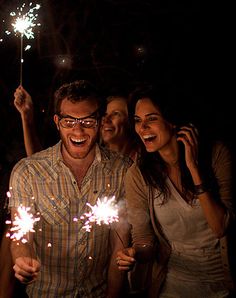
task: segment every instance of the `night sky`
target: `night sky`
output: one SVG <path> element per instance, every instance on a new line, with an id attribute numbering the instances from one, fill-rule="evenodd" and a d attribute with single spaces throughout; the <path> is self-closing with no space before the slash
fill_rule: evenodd
<path id="1" fill-rule="evenodd" d="M 132 85 L 137 82 L 145 80 L 161 86 L 162 92 L 175 101 L 187 106 L 192 106 L 193 114 L 201 119 L 209 132 L 222 138 L 231 146 L 235 147 L 234 120 L 232 102 L 234 93 L 231 72 L 235 70 L 232 65 L 233 50 L 232 9 L 228 4 L 209 4 L 204 1 L 110 0 L 97 0 L 61 1 L 43 0 L 35 3 L 41 4 L 38 21 L 42 24 L 34 30 L 34 39 L 30 40 L 24 39 L 24 45 L 31 44 L 31 50 L 22 53 L 24 57 L 23 70 L 23 85 L 33 97 L 39 133 L 44 142 L 45 146 L 53 144 L 57 137 L 50 116 L 52 95 L 56 88 L 63 83 L 76 79 L 88 79 L 107 90 L 114 85 Z M 4 33 L 5 29 L 12 30 L 10 12 L 21 6 L 23 2 L 19 1 L 0 0 L 0 20 L 4 20 L 0 28 L 0 53 L 1 57 L 0 64 L 1 73 L 0 77 L 1 145 L 1 174 L 4 178 L 16 161 L 25 155 L 23 143 L 20 117 L 13 104 L 13 94 L 20 81 L 20 38 L 13 34 L 9 36 Z M 26 5 L 31 1 L 25 1 Z"/>

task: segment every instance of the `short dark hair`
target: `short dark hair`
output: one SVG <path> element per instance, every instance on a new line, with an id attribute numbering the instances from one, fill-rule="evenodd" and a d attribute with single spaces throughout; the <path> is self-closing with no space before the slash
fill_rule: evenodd
<path id="1" fill-rule="evenodd" d="M 105 104 L 104 103 L 97 88 L 90 82 L 86 80 L 77 80 L 70 83 L 63 84 L 60 88 L 55 91 L 54 96 L 54 113 L 56 114 L 60 114 L 60 111 L 61 103 L 65 98 L 70 101 L 73 102 L 77 102 L 89 99 L 96 100 L 98 104 L 99 110 L 99 116 L 102 116 L 104 109 Z"/>

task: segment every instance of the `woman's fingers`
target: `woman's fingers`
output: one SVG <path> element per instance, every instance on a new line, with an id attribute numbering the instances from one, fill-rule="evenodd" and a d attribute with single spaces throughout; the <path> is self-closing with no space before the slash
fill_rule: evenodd
<path id="1" fill-rule="evenodd" d="M 199 134 L 197 129 L 191 122 L 189 125 L 183 126 L 179 130 L 177 135 L 179 140 L 183 141 L 186 145 L 193 145 L 193 146 L 198 144 L 198 136 Z"/>

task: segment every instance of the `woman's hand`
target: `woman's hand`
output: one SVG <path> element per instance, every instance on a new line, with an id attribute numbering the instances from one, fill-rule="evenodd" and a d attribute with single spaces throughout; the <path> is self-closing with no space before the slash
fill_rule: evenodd
<path id="1" fill-rule="evenodd" d="M 32 99 L 29 93 L 21 86 L 20 86 L 15 90 L 14 95 L 14 104 L 16 108 L 20 113 L 23 116 L 27 114 L 31 114 L 33 110 L 33 104 Z"/>
<path id="2" fill-rule="evenodd" d="M 195 128 L 193 124 L 191 124 L 184 126 L 180 127 L 180 129 L 177 134 L 177 141 L 181 141 L 184 144 L 185 148 L 185 156 L 186 164 L 190 171 L 191 173 L 193 169 L 199 168 L 198 167 L 198 131 L 196 127 Z"/>
<path id="3" fill-rule="evenodd" d="M 134 266 L 136 261 L 134 257 L 135 253 L 135 252 L 134 248 L 130 247 L 131 248 L 128 248 L 121 250 L 117 252 L 116 263 L 118 267 L 119 270 L 124 271 L 128 271 L 132 270 Z"/>

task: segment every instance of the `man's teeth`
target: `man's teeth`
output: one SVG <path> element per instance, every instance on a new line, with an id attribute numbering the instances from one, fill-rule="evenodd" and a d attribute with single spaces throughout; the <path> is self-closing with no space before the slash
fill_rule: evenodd
<path id="1" fill-rule="evenodd" d="M 81 143 L 86 141 L 86 139 L 84 138 L 79 139 L 75 139 L 71 138 L 71 141 L 77 143 Z"/>

